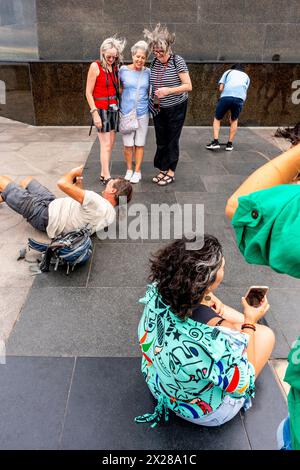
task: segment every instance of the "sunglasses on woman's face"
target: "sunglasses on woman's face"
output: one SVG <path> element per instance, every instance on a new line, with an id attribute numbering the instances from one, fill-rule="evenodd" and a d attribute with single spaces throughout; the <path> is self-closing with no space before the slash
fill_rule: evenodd
<path id="1" fill-rule="evenodd" d="M 118 59 L 118 56 L 111 56 L 109 55 L 104 57 L 109 60 L 114 60 Z"/>
<path id="2" fill-rule="evenodd" d="M 165 51 L 160 49 L 160 50 L 157 49 L 153 49 L 153 53 L 156 54 L 162 55 L 166 52 Z"/>

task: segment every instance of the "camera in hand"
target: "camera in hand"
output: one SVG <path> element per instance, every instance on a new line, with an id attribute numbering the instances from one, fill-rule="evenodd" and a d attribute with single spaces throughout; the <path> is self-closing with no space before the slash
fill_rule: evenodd
<path id="1" fill-rule="evenodd" d="M 159 99 L 157 95 L 154 95 L 153 100 L 153 104 L 155 109 L 158 109 L 159 107 Z"/>
<path id="2" fill-rule="evenodd" d="M 118 107 L 117 104 L 113 103 L 114 104 L 109 104 L 109 110 L 114 112 L 118 111 Z"/>
<path id="3" fill-rule="evenodd" d="M 268 290 L 268 286 L 251 286 L 247 293 L 245 297 L 247 302 L 250 306 L 256 307 L 256 308 L 260 306 L 261 302 L 265 296 Z"/>

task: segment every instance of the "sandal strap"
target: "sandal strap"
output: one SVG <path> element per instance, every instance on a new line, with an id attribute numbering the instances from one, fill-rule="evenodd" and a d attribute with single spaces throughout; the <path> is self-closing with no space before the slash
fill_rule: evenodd
<path id="1" fill-rule="evenodd" d="M 154 177 L 153 177 L 152 181 L 156 183 L 158 183 L 160 181 L 166 176 L 166 172 L 161 171 Z"/>
<path id="2" fill-rule="evenodd" d="M 175 176 L 173 176 L 166 174 L 158 183 L 159 185 L 164 186 L 168 184 L 170 184 L 175 180 Z"/>

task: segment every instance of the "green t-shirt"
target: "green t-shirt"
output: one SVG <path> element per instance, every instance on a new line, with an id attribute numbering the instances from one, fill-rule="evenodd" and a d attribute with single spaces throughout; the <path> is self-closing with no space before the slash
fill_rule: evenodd
<path id="1" fill-rule="evenodd" d="M 239 197 L 238 202 L 238 207 L 233 217 L 232 222 L 236 235 L 238 247 L 248 263 L 255 264 L 268 265 L 277 272 L 288 274 L 300 279 L 300 185 L 289 184 L 291 185 L 281 185 L 255 192 L 248 195 Z"/>
<path id="2" fill-rule="evenodd" d="M 159 400 L 163 399 L 166 406 L 178 414 L 190 419 L 195 419 L 215 411 L 222 403 L 225 396 L 229 395 L 234 398 L 238 398 L 254 396 L 254 385 L 255 373 L 252 364 L 248 362 L 246 350 L 249 338 L 247 334 L 225 328 L 206 325 L 189 318 L 183 321 L 171 311 L 170 307 L 164 303 L 156 288 L 155 284 L 150 285 L 144 298 L 139 301 L 145 305 L 143 314 L 139 324 L 138 333 L 142 356 L 142 372 L 147 383 L 154 396 Z"/>
<path id="3" fill-rule="evenodd" d="M 300 336 L 294 345 L 294 346 L 290 352 L 288 358 L 289 363 L 284 379 L 291 387 L 288 397 L 288 406 L 290 418 L 290 427 L 292 442 L 292 446 L 293 450 L 300 450 Z"/>

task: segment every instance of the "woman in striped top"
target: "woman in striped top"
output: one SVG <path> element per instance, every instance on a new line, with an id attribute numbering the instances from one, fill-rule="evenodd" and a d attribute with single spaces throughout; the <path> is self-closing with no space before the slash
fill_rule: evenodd
<path id="1" fill-rule="evenodd" d="M 187 108 L 188 92 L 192 90 L 192 86 L 187 66 L 184 60 L 181 56 L 173 54 L 171 49 L 172 45 L 175 41 L 175 33 L 169 33 L 167 28 L 158 24 L 153 31 L 144 30 L 144 36 L 149 45 L 149 49 L 154 53 L 155 57 L 151 65 L 150 84 L 151 84 L 150 103 L 150 110 L 152 111 L 156 136 L 157 149 L 154 160 L 154 166 L 159 169 L 159 173 L 151 180 L 161 186 L 164 186 L 171 183 L 175 180 L 175 172 L 179 157 L 179 140 L 186 114 Z"/>

